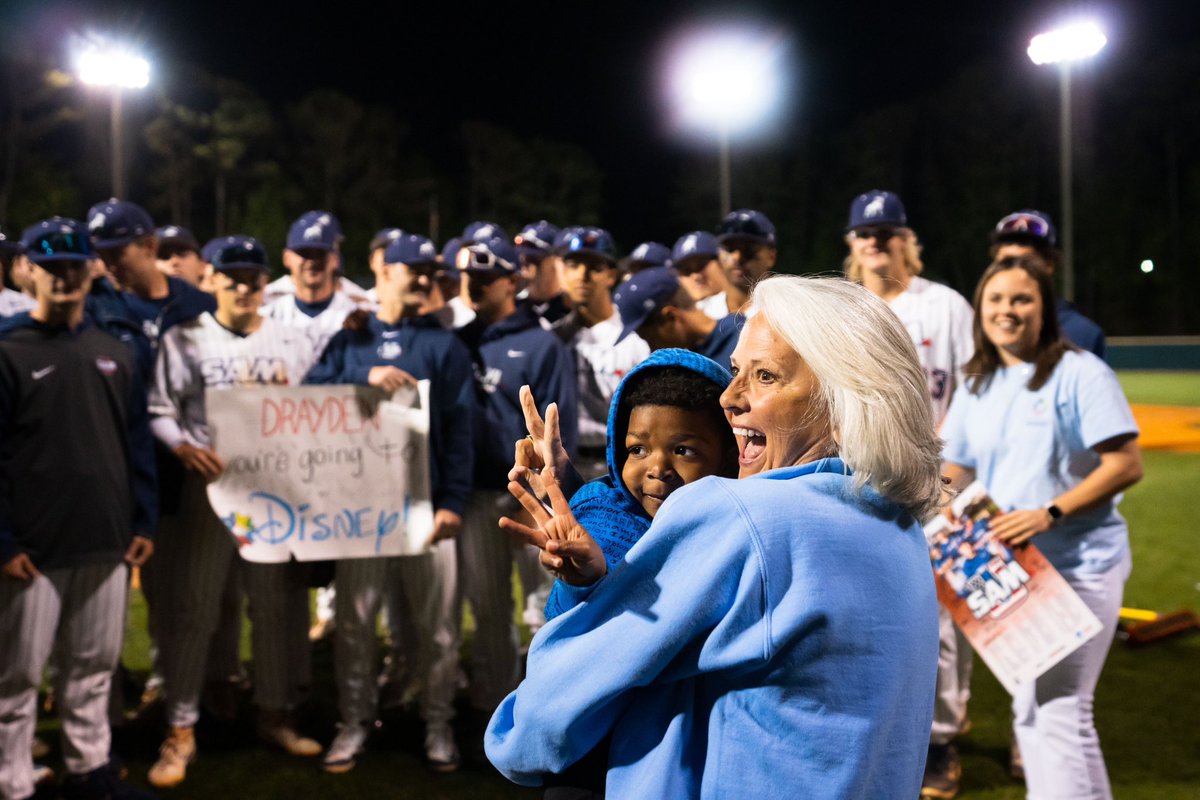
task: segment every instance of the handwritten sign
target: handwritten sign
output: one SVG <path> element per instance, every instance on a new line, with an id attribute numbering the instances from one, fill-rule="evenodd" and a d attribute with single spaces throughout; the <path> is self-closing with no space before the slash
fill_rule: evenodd
<path id="1" fill-rule="evenodd" d="M 403 555 L 421 552 L 434 526 L 428 473 L 429 383 L 422 380 L 417 386 L 400 389 L 389 398 L 376 388 L 352 386 L 260 387 L 207 391 L 206 402 L 213 446 L 224 463 L 224 473 L 207 488 L 211 505 L 237 542 L 241 556 L 252 562 L 275 563 L 295 558 L 302 561 Z"/>
<path id="2" fill-rule="evenodd" d="M 1013 694 L 1020 685 L 1034 680 L 1081 646 L 1103 628 L 1096 617 L 1033 544 L 1014 551 L 993 536 L 990 529 L 992 519 L 1002 513 L 978 481 L 961 492 L 952 505 L 953 522 L 940 514 L 924 527 L 936 578 L 938 597 L 965 636 L 1004 687 Z"/>

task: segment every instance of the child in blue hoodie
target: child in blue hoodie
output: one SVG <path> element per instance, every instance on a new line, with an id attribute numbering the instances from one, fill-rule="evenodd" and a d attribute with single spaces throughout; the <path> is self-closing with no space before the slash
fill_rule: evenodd
<path id="1" fill-rule="evenodd" d="M 708 476 L 737 477 L 737 446 L 718 399 L 731 380 L 729 373 L 710 359 L 684 349 L 660 349 L 630 371 L 615 391 L 608 417 L 607 455 L 608 475 L 585 484 L 569 501 L 576 519 L 599 544 L 611 573 L 643 534 L 668 495 L 681 486 Z M 588 791 L 602 798 L 609 750 L 607 738 L 585 757 L 559 775 L 546 775 L 546 798 L 587 796 L 577 792 Z M 545 609 L 547 622 L 575 605 L 575 594 L 560 581 L 555 583 Z"/>

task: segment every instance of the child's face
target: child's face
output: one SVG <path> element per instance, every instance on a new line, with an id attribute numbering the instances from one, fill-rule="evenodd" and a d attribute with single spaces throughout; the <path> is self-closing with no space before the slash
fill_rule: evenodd
<path id="1" fill-rule="evenodd" d="M 669 495 L 682 485 L 719 473 L 723 456 L 721 431 L 715 430 L 713 416 L 698 410 L 690 410 L 672 406 L 638 405 L 631 411 L 625 443 L 626 458 L 621 474 L 624 484 L 652 518 Z"/>

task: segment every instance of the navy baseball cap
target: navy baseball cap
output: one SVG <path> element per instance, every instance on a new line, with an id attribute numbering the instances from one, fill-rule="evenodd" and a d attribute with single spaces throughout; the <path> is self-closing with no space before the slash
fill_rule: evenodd
<path id="1" fill-rule="evenodd" d="M 614 293 L 613 300 L 617 308 L 623 327 L 617 342 L 636 332 L 651 316 L 671 301 L 681 286 L 677 273 L 669 267 L 654 267 L 637 272 L 619 286 Z"/>
<path id="2" fill-rule="evenodd" d="M 149 214 L 140 206 L 128 201 L 113 199 L 92 206 L 87 213 L 87 230 L 93 246 L 97 249 L 104 249 L 122 247 L 140 237 L 155 234 L 155 226 Z"/>
<path id="3" fill-rule="evenodd" d="M 200 250 L 200 256 L 201 260 L 210 263 L 212 262 L 212 256 L 215 251 L 222 243 L 226 237 L 214 237 L 205 243 Z"/>
<path id="4" fill-rule="evenodd" d="M 458 253 L 456 266 L 460 270 L 469 274 L 490 274 L 510 275 L 516 272 L 519 261 L 516 249 L 506 238 L 494 237 L 484 241 L 466 244 Z"/>
<path id="5" fill-rule="evenodd" d="M 572 229 L 560 246 L 560 255 L 588 254 L 600 257 L 615 266 L 618 259 L 616 245 L 610 233 L 602 228 L 588 226 Z"/>
<path id="6" fill-rule="evenodd" d="M 528 224 L 513 238 L 518 254 L 537 257 L 546 255 L 552 250 L 555 239 L 560 232 L 558 227 L 545 220 L 541 220 Z"/>
<path id="7" fill-rule="evenodd" d="M 485 221 L 477 221 L 469 224 L 465 227 L 460 238 L 465 242 L 484 242 L 494 238 L 502 238 L 508 240 L 512 239 L 501 226 L 493 222 Z"/>
<path id="8" fill-rule="evenodd" d="M 39 264 L 54 261 L 86 261 L 93 257 L 89 238 L 82 224 L 75 220 L 56 216 L 39 222 L 24 231 L 21 238 L 20 245 L 31 262 Z"/>
<path id="9" fill-rule="evenodd" d="M 1056 245 L 1056 230 L 1049 215 L 1044 212 L 1032 209 L 1023 209 L 1006 216 L 997 223 L 991 237 L 993 242 L 1005 242 L 1040 241 L 1052 247 Z"/>
<path id="10" fill-rule="evenodd" d="M 640 244 L 632 250 L 626 259 L 626 263 L 631 271 L 639 271 L 655 267 L 659 267 L 667 265 L 670 259 L 670 250 L 663 244 L 653 241 L 648 241 Z"/>
<path id="11" fill-rule="evenodd" d="M 191 250 L 199 253 L 201 249 L 197 240 L 190 230 L 181 226 L 173 225 L 168 225 L 158 228 L 155 233 L 158 239 L 158 246 L 161 250 L 164 246 L 173 246 L 179 249 Z"/>
<path id="12" fill-rule="evenodd" d="M 695 257 L 703 257 L 706 262 L 718 258 L 718 242 L 712 234 L 704 231 L 693 231 L 682 236 L 675 242 L 670 255 L 670 263 L 674 265 L 683 260 Z"/>
<path id="13" fill-rule="evenodd" d="M 372 253 L 378 249 L 385 248 L 392 242 L 403 236 L 405 232 L 401 229 L 396 227 L 386 227 L 376 232 L 370 241 L 368 250 Z"/>
<path id="14" fill-rule="evenodd" d="M 209 242 L 205 249 L 212 248 L 208 260 L 216 272 L 237 269 L 256 269 L 266 273 L 269 269 L 267 254 L 262 244 L 253 237 L 245 235 L 230 235 Z"/>
<path id="15" fill-rule="evenodd" d="M 384 252 L 384 264 L 391 264 L 402 263 L 408 265 L 421 265 L 436 264 L 440 266 L 436 245 L 426 237 L 414 234 L 401 234 L 386 245 Z"/>
<path id="16" fill-rule="evenodd" d="M 718 227 L 716 239 L 720 244 L 732 239 L 750 239 L 773 247 L 776 243 L 776 229 L 772 222 L 760 211 L 749 209 L 741 209 L 729 213 L 722 221 Z"/>
<path id="17" fill-rule="evenodd" d="M 856 197 L 851 204 L 846 231 L 861 227 L 877 225 L 889 225 L 899 227 L 907 227 L 907 215 L 903 204 L 898 195 L 889 191 L 879 190 L 871 190 Z"/>
<path id="18" fill-rule="evenodd" d="M 319 249 L 329 251 L 335 250 L 341 239 L 341 226 L 336 217 L 328 212 L 314 210 L 305 213 L 292 223 L 287 235 L 286 248 L 295 251 L 306 249 Z"/>

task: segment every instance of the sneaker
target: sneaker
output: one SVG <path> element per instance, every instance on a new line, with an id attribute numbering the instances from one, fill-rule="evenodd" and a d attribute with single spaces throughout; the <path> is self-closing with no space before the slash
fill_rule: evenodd
<path id="1" fill-rule="evenodd" d="M 339 724 L 337 733 L 325 755 L 322 766 L 326 772 L 337 774 L 348 772 L 356 766 L 356 756 L 363 752 L 368 733 L 364 725 L 356 724 Z"/>
<path id="2" fill-rule="evenodd" d="M 155 788 L 171 788 L 181 783 L 186 776 L 187 766 L 196 759 L 197 751 L 193 728 L 189 727 L 173 727 L 160 748 L 158 760 L 153 764 L 148 773 L 148 780 Z"/>
<path id="3" fill-rule="evenodd" d="M 1010 749 L 1010 758 L 1009 771 L 1012 778 L 1017 781 L 1023 783 L 1025 780 L 1025 773 L 1022 753 L 1017 739 L 1013 736 L 1011 740 Z"/>
<path id="4" fill-rule="evenodd" d="M 429 725 L 425 739 L 425 745 L 426 763 L 429 770 L 438 773 L 449 773 L 457 771 L 461 762 L 460 754 L 454 739 L 453 731 L 450 725 L 444 724 Z"/>
<path id="5" fill-rule="evenodd" d="M 928 750 L 927 762 L 923 778 L 921 793 L 921 798 L 934 798 L 938 800 L 950 800 L 956 796 L 959 790 L 961 778 L 961 765 L 955 746 L 949 743 L 940 745 L 931 743 Z"/>
<path id="6" fill-rule="evenodd" d="M 154 795 L 125 785 L 118 776 L 114 767 L 110 763 L 83 775 L 73 775 L 68 777 L 61 788 L 61 795 L 64 800 L 156 800 Z"/>
<path id="7" fill-rule="evenodd" d="M 288 713 L 284 711 L 264 711 L 260 713 L 257 725 L 257 733 L 260 739 L 269 744 L 275 745 L 291 755 L 301 757 L 314 757 L 321 754 L 322 748 L 317 741 L 300 735 L 293 726 Z"/>

